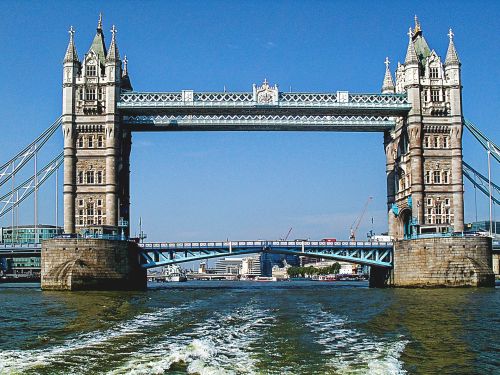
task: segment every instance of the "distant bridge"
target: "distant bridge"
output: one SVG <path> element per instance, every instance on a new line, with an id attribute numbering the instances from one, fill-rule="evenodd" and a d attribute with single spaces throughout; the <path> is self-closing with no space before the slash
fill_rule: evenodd
<path id="1" fill-rule="evenodd" d="M 142 267 L 149 268 L 205 259 L 265 252 L 312 257 L 350 262 L 366 265 L 391 268 L 393 260 L 393 242 L 352 241 L 339 241 L 335 242 L 317 241 L 274 241 L 258 240 L 256 241 L 195 242 L 145 243 L 138 244 L 142 249 L 140 255 L 143 261 Z"/>

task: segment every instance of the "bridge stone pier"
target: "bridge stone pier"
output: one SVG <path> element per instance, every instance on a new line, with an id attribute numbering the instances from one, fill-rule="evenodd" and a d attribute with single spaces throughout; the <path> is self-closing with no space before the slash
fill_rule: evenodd
<path id="1" fill-rule="evenodd" d="M 128 237 L 130 209 L 130 157 L 133 131 L 320 131 L 379 132 L 383 134 L 386 165 L 388 232 L 395 240 L 392 272 L 372 267 L 372 285 L 388 284 L 395 286 L 442 286 L 491 285 L 491 244 L 482 238 L 437 237 L 432 239 L 413 239 L 418 237 L 464 232 L 464 216 L 462 158 L 462 136 L 463 128 L 461 67 L 451 29 L 448 35 L 449 45 L 444 61 L 427 43 L 417 18 L 414 28 L 410 28 L 406 55 L 403 63 L 398 63 L 394 81 L 387 58 L 381 93 L 359 94 L 342 91 L 327 93 L 295 92 L 285 93 L 265 80 L 261 86 L 254 85 L 251 92 L 196 92 L 192 90 L 177 92 L 139 92 L 132 89 L 127 58 L 121 59 L 114 25 L 110 45 L 107 49 L 100 17 L 94 39 L 87 53 L 80 60 L 74 41 L 74 31 L 70 29 L 70 39 L 63 63 L 63 94 L 62 127 L 64 139 L 64 231 L 68 234 L 92 234 Z M 71 241 L 63 239 L 45 242 L 43 251 L 42 288 L 65 289 L 76 285 L 54 275 L 65 268 L 64 264 L 85 264 L 87 275 L 95 275 L 96 283 L 89 277 L 78 280 L 78 288 L 117 285 L 106 281 L 117 268 L 124 275 L 138 269 L 140 257 L 130 258 L 130 246 L 117 241 L 91 240 L 82 245 L 82 239 Z M 107 261 L 104 272 L 96 257 Z M 120 269 L 128 261 L 127 270 Z"/>
<path id="2" fill-rule="evenodd" d="M 93 239 L 53 239 L 44 241 L 41 255 L 42 259 L 42 275 L 41 282 L 43 290 L 146 290 L 146 270 L 139 265 L 138 258 L 138 246 L 134 242 L 115 240 Z"/>

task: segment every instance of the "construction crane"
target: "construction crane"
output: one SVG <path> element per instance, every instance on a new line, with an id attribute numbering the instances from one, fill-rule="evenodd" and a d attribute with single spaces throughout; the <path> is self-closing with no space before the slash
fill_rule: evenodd
<path id="1" fill-rule="evenodd" d="M 286 236 L 283 238 L 282 239 L 283 241 L 287 241 L 289 236 L 292 231 L 293 228 L 291 227 L 288 232 Z"/>
<path id="2" fill-rule="evenodd" d="M 370 195 L 365 203 L 362 211 L 358 218 L 356 218 L 350 228 L 350 237 L 349 237 L 351 241 L 355 241 L 356 237 L 356 233 L 365 214 L 368 206 L 371 202 L 373 198 Z"/>

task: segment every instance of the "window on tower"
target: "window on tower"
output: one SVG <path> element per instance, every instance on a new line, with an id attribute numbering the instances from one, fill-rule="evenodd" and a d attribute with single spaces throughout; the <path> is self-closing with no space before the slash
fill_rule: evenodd
<path id="1" fill-rule="evenodd" d="M 439 184 L 441 183 L 441 176 L 440 171 L 434 171 L 433 176 L 434 183 Z"/>
<path id="2" fill-rule="evenodd" d="M 86 180 L 87 184 L 94 184 L 94 171 L 87 171 L 86 174 Z"/>
<path id="3" fill-rule="evenodd" d="M 438 137 L 434 137 L 433 140 L 433 147 L 435 148 L 439 148 L 439 139 Z"/>
<path id="4" fill-rule="evenodd" d="M 444 171 L 443 174 L 443 182 L 444 184 L 448 184 L 449 182 L 449 176 L 448 171 Z"/>
<path id="5" fill-rule="evenodd" d="M 97 147 L 99 148 L 103 147 L 103 138 L 102 136 L 98 136 L 97 143 Z"/>
<path id="6" fill-rule="evenodd" d="M 93 88 L 87 88 L 86 93 L 86 100 L 92 100 L 90 101 L 96 100 L 96 89 L 95 87 Z"/>
<path id="7" fill-rule="evenodd" d="M 430 184 L 431 182 L 431 176 L 430 171 L 426 171 L 425 174 L 425 180 L 427 184 Z"/>
<path id="8" fill-rule="evenodd" d="M 430 78 L 434 79 L 439 78 L 439 71 L 437 67 L 431 67 L 430 70 Z"/>
<path id="9" fill-rule="evenodd" d="M 93 147 L 93 137 L 91 134 L 88 138 L 88 147 L 91 148 Z"/>
<path id="10" fill-rule="evenodd" d="M 436 102 L 440 102 L 440 90 L 438 89 L 432 89 L 431 92 L 431 101 Z"/>
<path id="11" fill-rule="evenodd" d="M 93 77 L 95 77 L 97 74 L 97 67 L 94 65 L 87 65 L 86 68 L 86 76 Z"/>

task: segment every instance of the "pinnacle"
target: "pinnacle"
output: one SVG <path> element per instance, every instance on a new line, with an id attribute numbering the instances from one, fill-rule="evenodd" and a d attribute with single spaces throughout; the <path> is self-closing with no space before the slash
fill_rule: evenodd
<path id="1" fill-rule="evenodd" d="M 460 65 L 460 61 L 453 41 L 453 37 L 454 35 L 451 28 L 450 28 L 448 36 L 449 36 L 450 40 L 446 56 L 445 63 L 447 65 Z"/>
<path id="2" fill-rule="evenodd" d="M 382 93 L 394 93 L 395 87 L 389 67 L 390 62 L 389 61 L 387 56 L 385 61 L 386 69 L 383 83 L 382 88 Z"/>
<path id="3" fill-rule="evenodd" d="M 77 52 L 76 48 L 74 44 L 74 33 L 75 31 L 73 27 L 71 26 L 68 32 L 70 34 L 70 38 L 66 53 L 64 58 L 64 62 L 77 62 L 79 61 Z"/>
<path id="4" fill-rule="evenodd" d="M 116 42 L 116 34 L 117 30 L 115 26 L 113 25 L 111 30 L 112 36 L 111 44 L 106 58 L 107 61 L 112 61 L 117 62 L 115 61 L 120 61 L 119 51 Z"/>
<path id="5" fill-rule="evenodd" d="M 409 37 L 409 42 L 408 46 L 405 60 L 405 64 L 412 63 L 418 63 L 418 59 L 416 53 L 414 44 L 412 39 L 413 35 L 411 28 L 410 28 L 408 33 Z"/>

